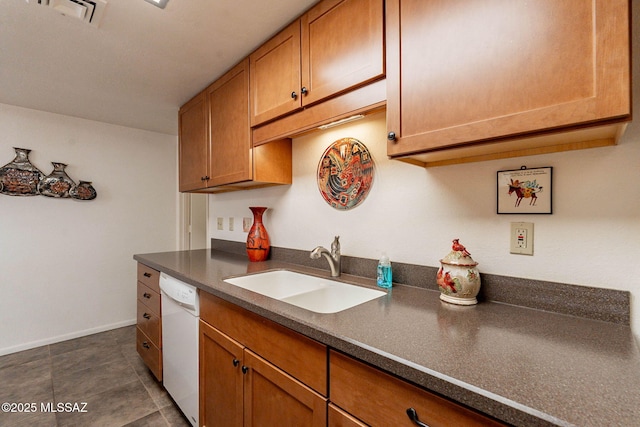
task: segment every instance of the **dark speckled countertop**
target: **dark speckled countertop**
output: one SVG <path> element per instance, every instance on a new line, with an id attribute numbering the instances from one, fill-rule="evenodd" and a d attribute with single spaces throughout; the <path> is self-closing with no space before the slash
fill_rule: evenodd
<path id="1" fill-rule="evenodd" d="M 135 255 L 134 259 L 321 342 L 409 381 L 513 425 L 522 426 L 640 426 L 640 354 L 629 325 L 588 319 L 494 302 L 483 302 L 475 306 L 461 307 L 441 302 L 437 291 L 396 284 L 388 295 L 335 314 L 318 314 L 224 283 L 223 278 L 274 269 L 286 269 L 329 277 L 328 271 L 277 261 L 251 263 L 243 256 L 215 250 L 196 250 Z M 339 280 L 375 288 L 375 280 L 344 274 Z"/>

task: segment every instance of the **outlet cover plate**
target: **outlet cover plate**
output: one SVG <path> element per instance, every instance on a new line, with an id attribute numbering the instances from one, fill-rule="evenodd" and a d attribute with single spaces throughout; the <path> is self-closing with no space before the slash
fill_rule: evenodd
<path id="1" fill-rule="evenodd" d="M 511 223 L 510 232 L 510 253 L 514 254 L 533 255 L 534 232 L 533 234 L 534 225 L 533 223 L 519 222 Z"/>

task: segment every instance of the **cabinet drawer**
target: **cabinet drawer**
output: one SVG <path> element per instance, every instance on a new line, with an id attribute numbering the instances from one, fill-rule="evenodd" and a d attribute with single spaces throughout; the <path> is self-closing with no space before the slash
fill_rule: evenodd
<path id="1" fill-rule="evenodd" d="M 138 281 L 137 288 L 137 297 L 138 301 L 147 306 L 150 310 L 159 315 L 161 314 L 161 303 L 160 294 L 142 283 Z"/>
<path id="2" fill-rule="evenodd" d="M 409 418 L 406 411 L 410 408 L 414 408 L 421 422 L 433 427 L 458 425 L 463 426 L 503 426 L 500 423 L 435 394 L 431 393 L 335 351 L 330 351 L 330 391 L 331 401 L 354 416 L 371 425 L 379 425 L 382 419 L 387 425 L 412 427 L 416 426 Z"/>
<path id="3" fill-rule="evenodd" d="M 327 396 L 327 347 L 307 337 L 205 292 L 201 292 L 200 301 L 201 319 L 250 349 L 278 367 L 321 394 Z"/>
<path id="4" fill-rule="evenodd" d="M 159 281 L 159 277 L 160 273 L 158 271 L 138 262 L 137 273 L 137 281 L 141 282 L 150 288 L 160 294 Z"/>
<path id="5" fill-rule="evenodd" d="M 143 333 L 139 327 L 136 329 L 137 335 L 137 350 L 144 362 L 158 380 L 162 381 L 162 354 L 160 349 Z"/>
<path id="6" fill-rule="evenodd" d="M 146 334 L 149 339 L 159 348 L 161 348 L 161 320 L 160 316 L 151 310 L 139 300 L 137 303 L 137 327 Z"/>

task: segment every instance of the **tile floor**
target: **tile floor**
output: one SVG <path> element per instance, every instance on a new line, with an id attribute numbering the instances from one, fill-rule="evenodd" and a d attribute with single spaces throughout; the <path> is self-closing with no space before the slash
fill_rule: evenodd
<path id="1" fill-rule="evenodd" d="M 0 427 L 39 427 L 86 426 L 97 427 L 190 426 L 163 387 L 155 379 L 137 354 L 136 345 L 135 326 L 130 326 L 0 357 L 0 404 L 6 402 L 33 405 L 34 411 L 17 413 L 0 411 Z M 47 410 L 57 408 L 61 403 L 63 410 L 58 412 Z M 83 409 L 87 412 L 76 412 Z"/>

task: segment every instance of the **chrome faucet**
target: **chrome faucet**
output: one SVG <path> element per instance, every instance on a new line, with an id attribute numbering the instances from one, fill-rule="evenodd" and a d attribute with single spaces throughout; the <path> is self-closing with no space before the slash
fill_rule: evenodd
<path id="1" fill-rule="evenodd" d="M 339 236 L 335 236 L 333 243 L 331 245 L 331 252 L 325 248 L 321 246 L 316 247 L 310 254 L 310 258 L 315 259 L 320 259 L 321 255 L 324 255 L 328 261 L 331 271 L 331 277 L 339 277 L 341 273 L 341 260 L 340 249 Z"/>

